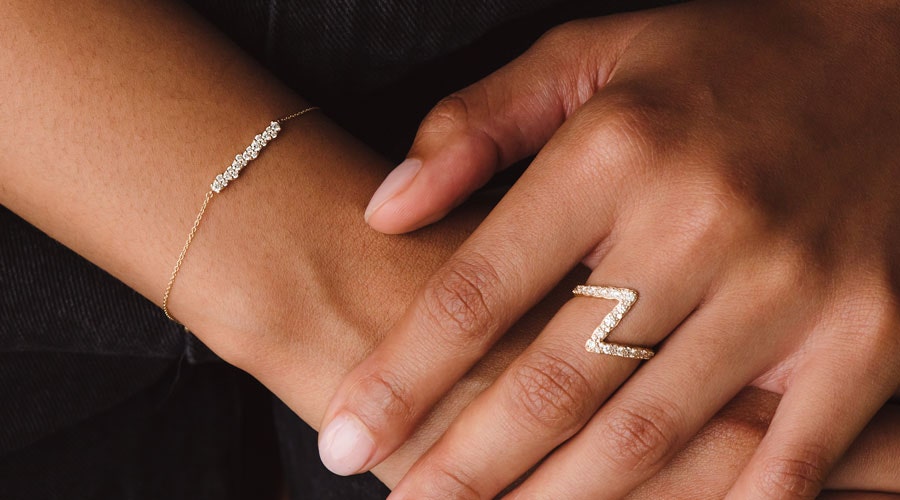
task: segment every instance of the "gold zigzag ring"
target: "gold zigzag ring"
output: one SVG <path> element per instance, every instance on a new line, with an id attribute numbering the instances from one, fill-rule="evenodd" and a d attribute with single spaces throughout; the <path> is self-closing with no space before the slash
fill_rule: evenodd
<path id="1" fill-rule="evenodd" d="M 595 298 L 602 298 L 618 301 L 617 305 L 607 314 L 603 320 L 595 329 L 585 345 L 586 350 L 590 352 L 634 359 L 646 360 L 652 358 L 656 353 L 649 348 L 611 343 L 605 341 L 609 334 L 619 323 L 628 312 L 637 299 L 637 292 L 633 289 L 602 286 L 580 285 L 573 290 L 573 295 Z"/>

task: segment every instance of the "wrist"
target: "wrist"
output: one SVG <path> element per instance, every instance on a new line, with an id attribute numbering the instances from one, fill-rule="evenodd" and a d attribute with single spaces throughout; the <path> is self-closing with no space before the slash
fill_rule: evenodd
<path id="1" fill-rule="evenodd" d="M 360 248 L 370 250 L 377 246 L 376 236 L 362 224 L 362 200 L 369 184 L 376 184 L 382 162 L 319 115 L 309 116 L 285 129 L 278 141 L 268 148 L 227 193 L 214 197 L 181 271 L 171 307 L 174 315 L 212 347 L 221 357 L 256 375 L 258 365 L 269 368 L 287 347 L 291 352 L 283 356 L 300 362 L 296 355 L 323 354 L 316 349 L 302 347 L 319 341 L 325 332 L 341 332 L 341 342 L 352 336 L 362 340 L 355 332 L 371 325 L 359 318 L 359 308 L 348 309 L 348 298 L 355 293 L 367 296 L 365 269 L 359 265 Z M 361 169 L 360 165 L 373 165 L 372 169 Z M 338 337 L 332 334 L 329 339 L 333 344 Z"/>

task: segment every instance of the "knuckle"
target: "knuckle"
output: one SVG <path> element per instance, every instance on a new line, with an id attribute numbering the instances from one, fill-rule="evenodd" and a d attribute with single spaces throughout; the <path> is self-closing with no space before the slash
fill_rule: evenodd
<path id="1" fill-rule="evenodd" d="M 867 345 L 878 350 L 896 346 L 897 337 L 896 333 L 900 327 L 898 323 L 900 312 L 890 289 L 890 285 L 877 278 L 873 279 L 862 278 L 857 286 L 853 287 L 854 293 L 837 296 L 833 299 L 840 311 L 841 329 L 848 332 L 858 332 L 862 338 L 853 338 L 854 342 L 862 341 Z"/>
<path id="2" fill-rule="evenodd" d="M 872 329 L 873 334 L 870 342 L 871 349 L 875 352 L 885 355 L 885 362 L 889 364 L 900 345 L 900 313 L 900 309 L 890 301 L 892 303 L 877 303 L 872 306 L 872 316 L 871 320 L 875 326 Z"/>
<path id="3" fill-rule="evenodd" d="M 438 273 L 426 287 L 423 297 L 425 312 L 439 336 L 439 341 L 458 347 L 483 346 L 489 338 L 496 323 L 495 316 L 488 302 L 488 294 L 499 285 L 499 277 L 494 267 L 486 258 L 470 256 L 464 259 L 456 259 L 447 264 L 442 272 Z"/>
<path id="4" fill-rule="evenodd" d="M 551 28 L 538 38 L 534 45 L 535 50 L 547 50 L 560 53 L 570 57 L 573 55 L 572 46 L 582 46 L 584 43 L 585 29 L 589 22 L 585 20 L 573 20 L 555 26 Z"/>
<path id="5" fill-rule="evenodd" d="M 740 227 L 736 220 L 740 217 L 740 213 L 721 199 L 718 192 L 709 187 L 700 187 L 693 189 L 678 189 L 665 197 L 658 210 L 666 213 L 665 217 L 673 235 L 673 246 L 692 254 L 705 248 L 710 250 L 720 248 L 735 240 Z"/>
<path id="6" fill-rule="evenodd" d="M 821 279 L 820 273 L 815 269 L 815 265 L 801 251 L 789 244 L 788 248 L 773 254 L 773 258 L 770 259 L 769 264 L 772 268 L 769 275 L 769 284 L 772 291 L 772 296 L 779 299 L 786 300 L 796 295 L 798 290 L 807 289 Z M 824 283 L 817 283 L 821 285 L 820 289 L 824 289 Z M 811 296 L 809 303 L 813 303 Z"/>
<path id="7" fill-rule="evenodd" d="M 450 498 L 461 500 L 480 500 L 488 497 L 483 497 L 475 486 L 472 479 L 462 471 L 450 465 L 441 464 L 430 465 L 428 473 L 428 479 L 422 482 L 423 490 L 418 493 L 415 498 L 441 499 Z"/>
<path id="8" fill-rule="evenodd" d="M 394 426 L 398 421 L 408 423 L 414 419 L 414 402 L 412 394 L 408 387 L 401 382 L 399 378 L 382 371 L 377 371 L 368 374 L 358 380 L 352 390 L 353 397 L 347 398 L 354 406 L 354 412 L 369 428 L 374 430 L 381 429 L 390 422 Z"/>
<path id="9" fill-rule="evenodd" d="M 825 283 L 816 283 L 821 277 L 813 265 L 791 242 L 770 239 L 766 241 L 766 245 L 762 250 L 758 250 L 749 257 L 749 262 L 754 265 L 752 269 L 753 275 L 750 279 L 751 286 L 764 291 L 763 295 L 758 298 L 760 306 L 779 307 L 786 301 L 794 300 L 800 290 L 827 290 Z M 811 308 L 825 298 L 808 292 L 806 301 Z"/>
<path id="10" fill-rule="evenodd" d="M 758 484 L 761 492 L 765 498 L 792 499 L 808 499 L 815 498 L 824 483 L 826 472 L 825 464 L 820 454 L 814 451 L 804 453 L 798 457 L 777 457 L 771 458 L 765 462 Z"/>
<path id="11" fill-rule="evenodd" d="M 666 458 L 674 454 L 677 450 L 678 438 L 675 425 L 677 411 L 673 405 L 655 401 L 651 402 L 622 404 L 612 409 L 610 414 L 605 418 L 603 434 L 607 443 L 601 447 L 617 467 L 626 472 L 634 471 L 642 468 L 651 469 L 661 466 Z"/>
<path id="12" fill-rule="evenodd" d="M 664 124 L 672 121 L 672 112 L 665 103 L 655 96 L 656 92 L 638 85 L 620 84 L 615 88 L 605 88 L 602 98 L 589 102 L 590 109 L 574 114 L 566 130 L 571 136 L 569 143 L 579 145 L 579 154 L 594 161 L 585 163 L 599 169 L 604 176 L 610 175 L 606 164 L 628 164 L 628 169 L 619 169 L 619 175 L 627 179 L 639 174 L 642 179 L 652 179 L 662 173 L 670 176 L 671 172 L 662 172 L 658 169 L 667 162 L 661 160 L 674 146 L 675 135 L 670 131 L 666 130 Z"/>
<path id="13" fill-rule="evenodd" d="M 833 331 L 841 333 L 834 338 L 842 348 L 854 354 L 854 360 L 861 371 L 860 376 L 877 383 L 892 384 L 900 372 L 900 364 L 893 362 L 894 354 L 900 346 L 900 338 L 897 334 L 900 329 L 900 311 L 885 285 L 864 282 L 845 286 L 839 289 L 842 293 L 834 293 L 829 301 L 832 308 L 831 326 Z M 835 361 L 846 362 L 845 358 L 835 357 Z"/>
<path id="14" fill-rule="evenodd" d="M 520 363 L 511 373 L 511 389 L 510 397 L 514 414 L 525 417 L 533 427 L 567 433 L 576 430 L 587 416 L 591 399 L 591 388 L 589 382 L 579 369 L 560 357 L 545 351 L 536 350 L 523 357 Z"/>
<path id="15" fill-rule="evenodd" d="M 445 97 L 438 102 L 426 116 L 420 127 L 420 133 L 445 133 L 451 130 L 466 127 L 469 117 L 469 107 L 466 98 L 462 92 L 456 92 Z"/>
<path id="16" fill-rule="evenodd" d="M 722 191 L 712 184 L 699 181 L 701 185 L 696 187 L 693 202 L 684 208 L 689 221 L 689 227 L 695 229 L 695 234 L 704 235 L 714 232 L 716 237 L 721 236 L 720 231 L 724 229 L 734 228 L 739 226 L 737 219 L 741 216 L 741 212 Z"/>

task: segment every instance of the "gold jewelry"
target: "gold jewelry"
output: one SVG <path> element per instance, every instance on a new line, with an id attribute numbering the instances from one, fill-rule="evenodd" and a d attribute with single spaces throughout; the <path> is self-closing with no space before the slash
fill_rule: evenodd
<path id="1" fill-rule="evenodd" d="M 276 138 L 281 129 L 281 124 L 292 119 L 297 118 L 311 111 L 319 109 L 318 107 L 312 106 L 274 121 L 260 134 L 256 135 L 251 143 L 243 153 L 236 155 L 232 164 L 228 166 L 222 174 L 217 175 L 211 184 L 210 189 L 206 194 L 187 239 L 176 262 L 162 300 L 162 308 L 165 314 L 170 320 L 177 321 L 171 315 L 168 309 L 168 302 L 174 284 L 191 243 L 197 232 L 206 209 L 213 196 L 221 192 L 232 181 L 238 178 L 240 172 L 248 163 L 257 158 L 262 149 L 270 142 Z"/>
<path id="2" fill-rule="evenodd" d="M 617 300 L 618 304 L 612 310 L 595 329 L 585 345 L 586 350 L 590 352 L 627 358 L 647 360 L 654 356 L 655 352 L 649 348 L 611 343 L 605 341 L 609 334 L 618 324 L 637 300 L 637 292 L 631 289 L 602 286 L 580 285 L 573 290 L 573 294 L 580 296 Z"/>

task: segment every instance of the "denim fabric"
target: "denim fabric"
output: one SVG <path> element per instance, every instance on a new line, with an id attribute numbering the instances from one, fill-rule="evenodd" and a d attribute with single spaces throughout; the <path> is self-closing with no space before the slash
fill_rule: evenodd
<path id="1" fill-rule="evenodd" d="M 564 0 L 458 0 L 450 1 L 416 0 L 281 0 L 256 1 L 188 0 L 196 7 L 304 95 L 319 98 L 325 94 L 345 98 L 351 94 L 361 95 L 396 81 L 417 65 L 427 63 L 473 41 L 503 21 L 527 15 Z"/>
<path id="2" fill-rule="evenodd" d="M 270 406 L 270 395 L 244 373 L 224 364 L 179 365 L 169 360 L 125 356 L 101 357 L 86 355 L 60 356 L 56 359 L 23 354 L 36 362 L 52 365 L 94 365 L 103 368 L 86 379 L 51 381 L 64 384 L 82 394 L 94 390 L 112 394 L 113 377 L 120 376 L 133 383 L 146 380 L 153 373 L 157 380 L 108 409 L 69 425 L 29 446 L 0 455 L 0 498 L 7 500 L 136 499 L 216 499 L 227 500 L 275 498 L 280 472 Z M 55 404 L 61 414 L 69 410 L 65 405 Z M 28 387 L 29 395 L 40 392 L 40 388 Z M 11 358 L 4 356 L 0 361 L 7 362 Z"/>
<path id="3" fill-rule="evenodd" d="M 318 461 L 314 432 L 260 386 L 235 369 L 222 364 L 201 342 L 168 320 L 154 304 L 0 206 L 0 499 L 59 498 L 196 499 L 271 498 L 266 486 L 276 484 L 280 461 L 293 499 L 383 499 L 388 491 L 371 475 L 342 479 L 327 472 Z M 188 0 L 197 10 L 292 87 L 326 109 L 328 115 L 382 154 L 400 161 L 423 114 L 441 97 L 482 77 L 526 49 L 543 31 L 565 20 L 654 3 L 547 0 L 366 0 Z"/>

